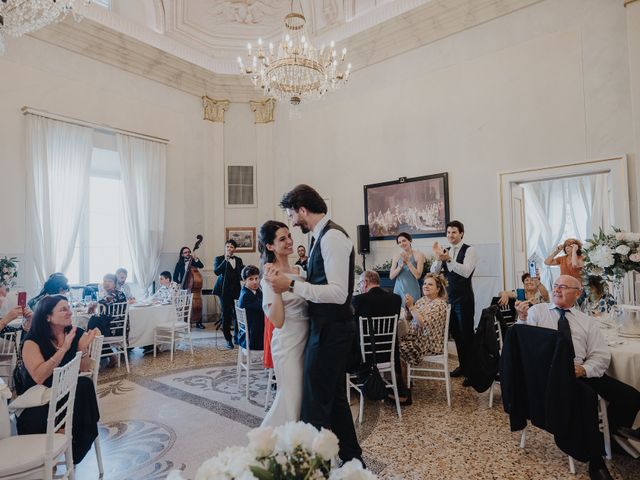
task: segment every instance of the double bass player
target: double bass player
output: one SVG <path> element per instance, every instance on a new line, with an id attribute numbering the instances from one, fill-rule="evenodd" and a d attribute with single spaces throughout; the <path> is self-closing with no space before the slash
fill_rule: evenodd
<path id="1" fill-rule="evenodd" d="M 199 287 L 201 290 L 202 284 L 201 276 L 198 271 L 199 268 L 204 268 L 204 264 L 196 257 L 192 256 L 192 252 L 189 247 L 185 246 L 181 248 L 179 257 L 174 270 L 173 277 L 174 281 L 179 285 L 181 289 L 186 289 L 193 293 L 194 288 L 198 286 L 194 284 L 195 273 L 200 278 Z M 196 328 L 203 329 L 205 328 L 202 322 L 202 312 L 200 303 L 200 308 L 196 308 L 195 301 L 192 307 L 192 319 L 196 324 Z"/>

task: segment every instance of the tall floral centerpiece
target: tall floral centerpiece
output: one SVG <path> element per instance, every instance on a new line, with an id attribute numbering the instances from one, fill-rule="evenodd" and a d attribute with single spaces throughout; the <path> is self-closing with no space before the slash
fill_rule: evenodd
<path id="1" fill-rule="evenodd" d="M 614 228 L 612 233 L 605 233 L 602 229 L 591 239 L 584 244 L 585 260 L 585 270 L 588 274 L 601 276 L 612 282 L 614 287 L 614 295 L 618 304 L 623 303 L 623 289 L 622 282 L 627 272 L 636 271 L 640 272 L 640 233 L 624 232 L 619 229 Z"/>
<path id="2" fill-rule="evenodd" d="M 378 477 L 363 467 L 358 460 L 352 460 L 338 468 L 332 464 L 338 453 L 338 439 L 332 432 L 323 428 L 319 431 L 311 425 L 303 422 L 290 422 L 277 428 L 267 427 L 256 428 L 248 433 L 249 443 L 246 447 L 228 447 L 202 464 L 195 475 L 195 480 L 318 480 L 326 479 L 333 480 L 374 480 Z M 167 480 L 182 480 L 181 472 L 174 470 L 168 475 Z"/>
<path id="3" fill-rule="evenodd" d="M 0 258 L 0 285 L 4 286 L 8 289 L 10 289 L 16 285 L 16 281 L 18 273 L 18 261 L 17 257 L 6 257 Z"/>

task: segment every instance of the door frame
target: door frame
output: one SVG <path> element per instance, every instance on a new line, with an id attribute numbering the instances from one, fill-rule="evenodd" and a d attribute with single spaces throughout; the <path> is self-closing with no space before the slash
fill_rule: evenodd
<path id="1" fill-rule="evenodd" d="M 513 286 L 518 285 L 518 276 L 514 266 L 514 251 L 511 245 L 511 240 L 513 236 L 511 187 L 515 184 L 605 173 L 608 177 L 608 184 L 611 195 L 611 219 L 615 226 L 628 231 L 630 227 L 629 193 L 627 167 L 627 155 L 623 155 L 612 158 L 516 171 L 498 173 L 500 188 L 500 209 L 502 256 L 503 289 L 508 289 L 507 285 Z"/>

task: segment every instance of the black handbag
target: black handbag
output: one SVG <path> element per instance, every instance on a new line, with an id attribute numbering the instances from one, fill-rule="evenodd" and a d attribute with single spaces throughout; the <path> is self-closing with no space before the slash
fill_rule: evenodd
<path id="1" fill-rule="evenodd" d="M 382 377 L 377 367 L 375 339 L 375 335 L 373 331 L 373 321 L 368 317 L 369 335 L 371 339 L 372 355 L 371 363 L 368 366 L 368 370 L 367 377 L 364 379 L 362 388 L 364 396 L 368 399 L 377 401 L 385 399 L 387 396 L 387 386 Z"/>

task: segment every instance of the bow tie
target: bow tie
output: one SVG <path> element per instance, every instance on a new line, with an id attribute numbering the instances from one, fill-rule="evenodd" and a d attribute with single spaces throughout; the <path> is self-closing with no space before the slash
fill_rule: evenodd
<path id="1" fill-rule="evenodd" d="M 231 255 L 233 256 L 228 257 L 228 259 L 235 259 L 235 256 Z"/>

